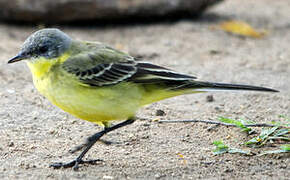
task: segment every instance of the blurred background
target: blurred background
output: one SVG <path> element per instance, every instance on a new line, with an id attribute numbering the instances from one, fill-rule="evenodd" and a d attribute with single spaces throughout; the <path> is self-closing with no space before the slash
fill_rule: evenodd
<path id="1" fill-rule="evenodd" d="M 77 22 L 102 20 L 100 21 L 114 20 L 143 18 L 140 22 L 144 21 L 146 19 L 152 21 L 152 18 L 184 17 L 193 16 L 191 15 L 197 16 L 201 14 L 206 8 L 223 0 L 59 0 L 61 1 L 53 0 L 44 0 L 40 1 L 32 0 L 10 0 L 12 1 L 1 0 L 0 3 L 1 8 L 0 18 L 4 20 L 19 22 L 42 23 L 51 23 L 53 24 L 58 23 Z"/>
<path id="2" fill-rule="evenodd" d="M 0 173 L 0 178 L 12 179 L 16 178 L 27 179 L 142 179 L 208 179 L 220 177 L 226 179 L 260 179 L 277 178 L 286 179 L 290 176 L 289 157 L 282 156 L 252 157 L 235 155 L 215 156 L 211 153 L 213 140 L 223 139 L 227 144 L 237 146 L 238 142 L 243 141 L 249 137 L 233 128 L 220 127 L 210 131 L 208 125 L 200 124 L 156 124 L 154 119 L 181 119 L 215 120 L 220 116 L 236 119 L 247 119 L 254 122 L 287 121 L 284 117 L 290 117 L 290 50 L 290 0 L 257 0 L 253 1 L 235 0 L 0 0 L 0 140 Z M 7 65 L 8 59 L 16 55 L 25 39 L 34 31 L 48 27 L 59 28 L 75 39 L 91 41 L 99 41 L 143 59 L 178 71 L 194 75 L 202 80 L 210 81 L 247 84 L 270 87 L 282 91 L 274 94 L 242 92 L 234 93 L 197 94 L 178 97 L 155 103 L 141 110 L 138 115 L 141 119 L 128 128 L 109 134 L 106 138 L 121 143 L 110 146 L 99 144 L 91 150 L 88 159 L 103 158 L 104 162 L 94 166 L 82 167 L 81 171 L 61 170 L 56 171 L 48 168 L 48 164 L 57 160 L 69 160 L 75 156 L 66 153 L 70 147 L 79 143 L 81 139 L 100 130 L 95 125 L 77 119 L 59 110 L 38 94 L 33 86 L 29 70 L 23 62 Z M 160 116 L 160 109 L 164 112 Z"/>

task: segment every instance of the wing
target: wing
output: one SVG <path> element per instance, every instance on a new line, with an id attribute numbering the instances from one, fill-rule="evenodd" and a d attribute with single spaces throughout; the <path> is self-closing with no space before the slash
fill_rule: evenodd
<path id="1" fill-rule="evenodd" d="M 92 86 L 103 86 L 116 84 L 126 80 L 136 73 L 136 67 L 134 66 L 134 62 L 130 61 L 126 62 L 118 63 L 100 64 L 95 66 L 91 68 L 84 70 L 75 69 L 74 71 L 68 71 L 68 72 L 73 74 L 78 77 L 81 82 Z"/>
<path id="2" fill-rule="evenodd" d="M 129 82 L 142 83 L 158 83 L 178 81 L 185 81 L 195 79 L 195 77 L 183 74 L 177 73 L 166 68 L 159 66 L 146 62 L 139 62 L 134 60 L 134 58 L 126 54 L 110 48 L 111 49 L 105 50 L 98 50 L 93 52 L 89 52 L 77 55 L 63 63 L 63 67 L 68 73 L 72 74 L 78 78 L 82 83 L 92 86 L 107 86 L 117 84 L 125 81 Z"/>
<path id="3" fill-rule="evenodd" d="M 186 81 L 195 79 L 197 78 L 189 75 L 178 73 L 169 69 L 147 62 L 137 62 L 136 67 L 137 67 L 137 71 L 130 79 L 130 80 L 135 82 L 136 83 L 161 83 L 165 82 L 166 83 L 171 82 L 175 82 Z"/>

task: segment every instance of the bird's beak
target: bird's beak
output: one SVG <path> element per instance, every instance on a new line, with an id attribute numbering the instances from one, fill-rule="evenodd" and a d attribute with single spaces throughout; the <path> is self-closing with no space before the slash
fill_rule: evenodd
<path id="1" fill-rule="evenodd" d="M 8 61 L 8 64 L 20 61 L 27 58 L 24 54 L 20 53 L 19 54 L 12 58 Z"/>

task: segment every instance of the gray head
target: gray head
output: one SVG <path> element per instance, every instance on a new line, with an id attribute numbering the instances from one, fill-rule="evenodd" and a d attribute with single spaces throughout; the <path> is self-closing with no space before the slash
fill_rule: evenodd
<path id="1" fill-rule="evenodd" d="M 11 63 L 19 61 L 25 59 L 29 59 L 27 60 L 34 59 L 40 57 L 44 57 L 48 59 L 56 58 L 57 57 L 61 55 L 70 47 L 72 40 L 68 35 L 61 31 L 57 29 L 49 28 L 45 29 L 44 29 L 37 31 L 28 37 L 25 41 L 18 55 L 8 61 L 8 63 Z"/>

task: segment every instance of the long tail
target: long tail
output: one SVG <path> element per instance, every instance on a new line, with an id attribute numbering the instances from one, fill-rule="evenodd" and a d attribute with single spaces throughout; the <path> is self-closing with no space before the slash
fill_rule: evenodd
<path id="1" fill-rule="evenodd" d="M 238 90 L 255 91 L 274 92 L 280 92 L 277 90 L 273 89 L 264 87 L 247 85 L 237 84 L 216 83 L 211 82 L 193 81 L 189 83 L 188 83 L 183 86 L 178 87 L 179 90 L 179 88 L 184 89 L 193 89 L 196 91 L 202 91 L 200 92 L 209 91 L 217 91 L 222 90 L 220 91 L 229 90 Z"/>
<path id="2" fill-rule="evenodd" d="M 163 67 L 159 66 L 146 62 L 138 62 L 136 66 L 138 71 L 129 80 L 146 85 L 147 84 L 155 84 L 159 87 L 163 89 L 176 90 L 176 91 L 181 90 L 189 90 L 189 93 L 196 92 L 215 91 L 222 90 L 220 91 L 229 90 L 239 90 L 256 91 L 275 92 L 279 92 L 279 91 L 269 88 L 248 85 L 234 84 L 217 83 L 211 82 L 195 81 L 196 77 L 188 75 L 175 72 Z"/>

